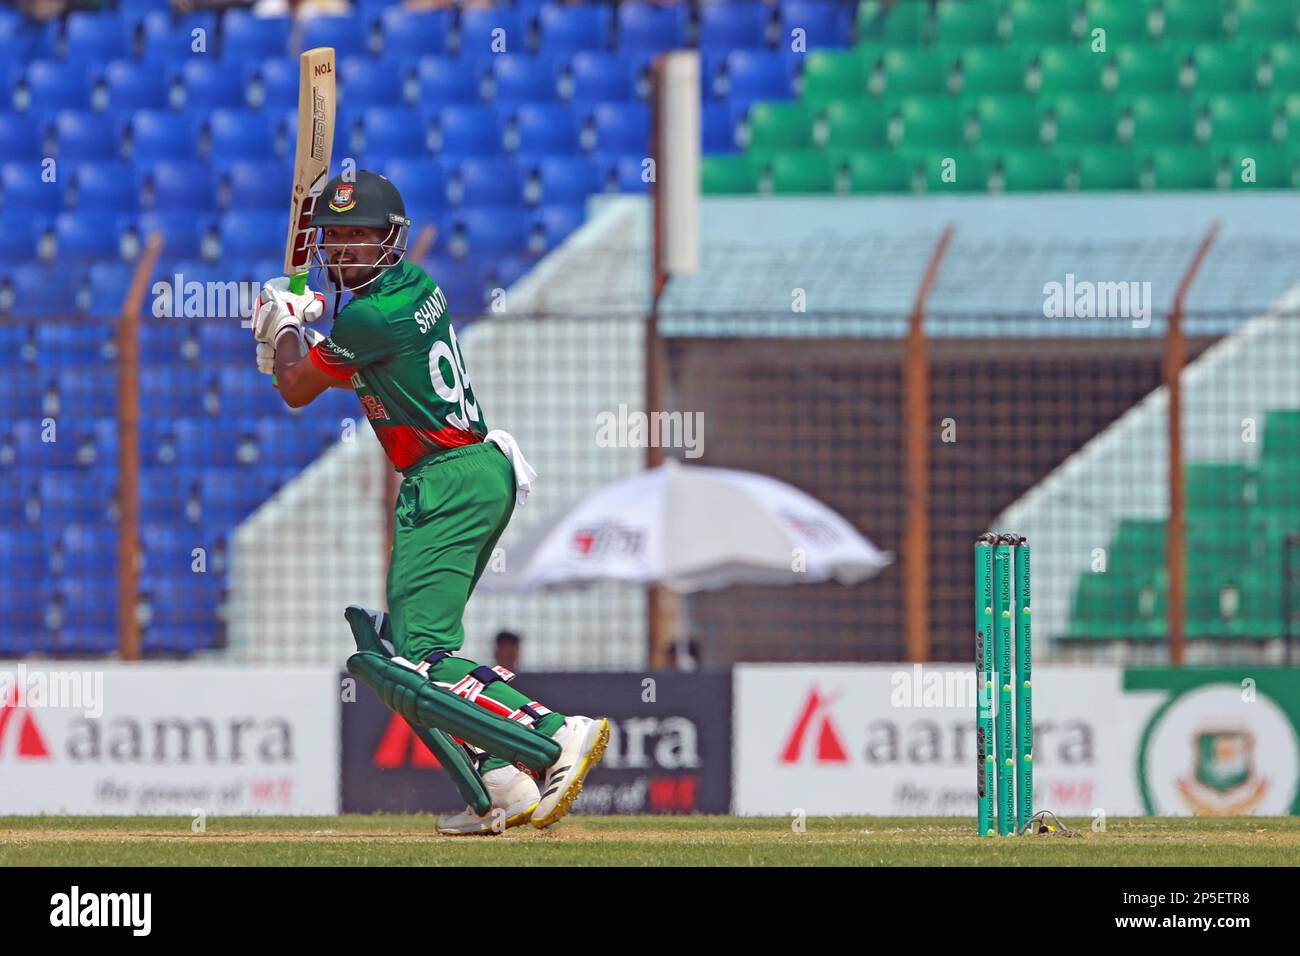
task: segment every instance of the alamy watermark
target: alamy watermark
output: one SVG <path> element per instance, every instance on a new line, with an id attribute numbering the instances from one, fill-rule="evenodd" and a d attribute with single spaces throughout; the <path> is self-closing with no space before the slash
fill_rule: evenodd
<path id="1" fill-rule="evenodd" d="M 1132 328 L 1147 328 L 1151 323 L 1152 293 L 1150 281 L 1095 282 L 1088 280 L 1076 280 L 1074 273 L 1067 273 L 1064 282 L 1053 281 L 1045 283 L 1042 290 L 1044 296 L 1043 313 L 1046 318 L 1130 318 Z"/>
<path id="2" fill-rule="evenodd" d="M 64 709 L 81 710 L 87 719 L 97 719 L 103 715 L 103 673 L 96 671 L 79 671 L 31 669 L 21 662 L 15 669 L 0 670 L 0 707 L 47 709 Z"/>

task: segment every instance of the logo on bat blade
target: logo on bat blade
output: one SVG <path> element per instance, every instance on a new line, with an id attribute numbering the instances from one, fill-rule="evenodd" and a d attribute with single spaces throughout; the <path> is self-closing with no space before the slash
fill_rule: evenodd
<path id="1" fill-rule="evenodd" d="M 334 195 L 329 204 L 331 211 L 342 212 L 350 210 L 357 204 L 354 195 L 354 184 L 341 184 L 336 187 Z"/>

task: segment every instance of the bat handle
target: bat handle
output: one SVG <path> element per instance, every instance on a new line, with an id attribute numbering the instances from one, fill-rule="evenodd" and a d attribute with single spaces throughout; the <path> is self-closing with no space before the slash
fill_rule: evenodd
<path id="1" fill-rule="evenodd" d="M 308 272 L 303 272 L 293 275 L 290 280 L 289 290 L 292 294 L 301 295 L 306 291 L 308 276 Z"/>

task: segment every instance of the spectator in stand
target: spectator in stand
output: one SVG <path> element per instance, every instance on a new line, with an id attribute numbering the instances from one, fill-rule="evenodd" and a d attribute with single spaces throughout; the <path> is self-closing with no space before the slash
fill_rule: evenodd
<path id="1" fill-rule="evenodd" d="M 494 660 L 496 664 L 517 674 L 520 655 L 521 636 L 516 633 L 509 631 L 501 631 L 494 637 Z"/>

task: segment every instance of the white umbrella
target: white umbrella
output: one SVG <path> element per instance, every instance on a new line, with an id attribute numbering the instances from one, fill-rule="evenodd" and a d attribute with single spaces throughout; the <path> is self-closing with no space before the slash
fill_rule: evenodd
<path id="1" fill-rule="evenodd" d="M 606 580 L 662 584 L 682 594 L 737 584 L 837 581 L 851 585 L 875 575 L 892 561 L 838 514 L 806 493 L 775 479 L 750 472 L 669 463 L 599 489 L 510 548 L 503 573 L 485 575 L 479 585 L 489 591 L 525 591 Z"/>

